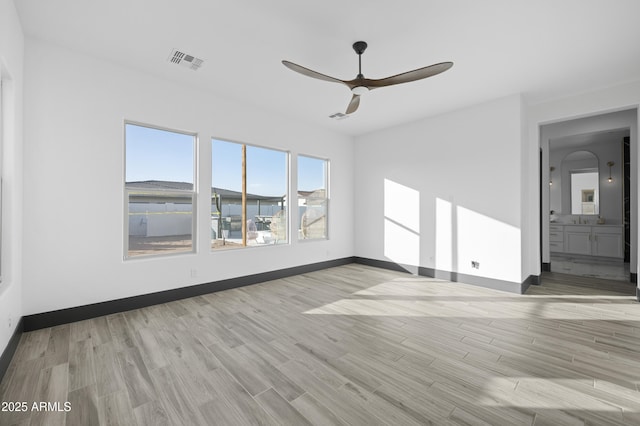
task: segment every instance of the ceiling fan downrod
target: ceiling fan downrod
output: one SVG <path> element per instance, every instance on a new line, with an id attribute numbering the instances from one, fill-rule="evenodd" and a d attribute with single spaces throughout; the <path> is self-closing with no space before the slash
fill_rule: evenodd
<path id="1" fill-rule="evenodd" d="M 358 55 L 359 61 L 359 72 L 357 78 L 363 78 L 363 75 L 361 71 L 361 56 L 364 52 L 368 46 L 366 42 L 362 41 L 357 41 L 352 46 L 354 50 Z"/>

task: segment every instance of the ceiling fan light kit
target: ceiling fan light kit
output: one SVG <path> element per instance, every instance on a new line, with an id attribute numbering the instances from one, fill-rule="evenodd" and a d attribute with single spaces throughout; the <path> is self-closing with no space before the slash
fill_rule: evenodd
<path id="1" fill-rule="evenodd" d="M 359 96 L 364 94 L 368 92 L 370 90 L 368 87 L 364 86 L 356 86 L 351 89 L 352 93 Z"/>
<path id="2" fill-rule="evenodd" d="M 441 73 L 447 70 L 453 66 L 453 62 L 442 62 L 389 77 L 381 79 L 366 79 L 362 73 L 361 58 L 368 45 L 363 41 L 359 41 L 354 43 L 352 47 L 358 56 L 359 67 L 357 77 L 351 80 L 342 80 L 325 75 L 285 60 L 282 61 L 283 65 L 292 70 L 306 76 L 326 81 L 343 84 L 349 88 L 353 94 L 352 98 L 346 110 L 346 114 L 350 114 L 356 111 L 359 105 L 360 100 L 360 96 L 374 89 L 382 87 L 405 83 L 430 77 Z"/>

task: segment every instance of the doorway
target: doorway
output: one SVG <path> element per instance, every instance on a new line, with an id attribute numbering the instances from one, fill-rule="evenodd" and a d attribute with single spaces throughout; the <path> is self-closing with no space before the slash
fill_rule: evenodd
<path id="1" fill-rule="evenodd" d="M 637 155 L 637 109 L 628 110 L 540 125 L 541 147 L 541 234 L 542 270 L 586 277 L 635 282 L 637 275 L 637 264 L 634 260 L 637 242 L 632 240 L 632 228 L 636 229 L 637 212 L 631 212 L 637 190 L 631 177 L 637 176 L 636 163 L 632 155 Z"/>

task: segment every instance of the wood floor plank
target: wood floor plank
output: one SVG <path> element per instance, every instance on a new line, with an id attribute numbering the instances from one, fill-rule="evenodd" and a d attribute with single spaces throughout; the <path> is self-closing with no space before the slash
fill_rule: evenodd
<path id="1" fill-rule="evenodd" d="M 17 358 L 14 357 L 12 361 L 10 362 L 8 367 L 3 377 L 0 381 L 0 397 L 4 397 L 6 395 L 11 395 L 8 393 L 9 385 L 16 370 L 16 364 L 19 362 Z"/>
<path id="2" fill-rule="evenodd" d="M 122 368 L 118 360 L 118 355 L 113 342 L 108 342 L 93 347 L 94 371 L 98 398 L 114 392 L 126 389 Z"/>
<path id="3" fill-rule="evenodd" d="M 114 314 L 106 317 L 107 324 L 117 350 L 124 350 L 135 346 L 135 339 L 131 333 L 123 314 Z"/>
<path id="4" fill-rule="evenodd" d="M 127 391 L 121 390 L 101 397 L 98 401 L 98 411 L 100 423 L 106 425 L 122 426 L 135 425 L 136 423 L 135 417 L 129 401 Z"/>
<path id="5" fill-rule="evenodd" d="M 219 415 L 223 415 L 228 421 L 223 423 L 237 425 L 272 425 L 274 426 L 278 424 L 251 396 L 225 369 L 219 368 L 209 373 L 213 388 L 217 390 L 218 394 L 212 401 L 199 407 L 205 419 L 211 424 L 217 420 Z M 220 409 L 220 401 L 224 401 L 224 408 L 228 409 Z"/>
<path id="6" fill-rule="evenodd" d="M 98 317 L 91 320 L 91 324 L 92 328 L 91 331 L 91 335 L 94 346 L 106 343 L 112 341 L 112 336 L 105 316 L 102 317 Z"/>
<path id="7" fill-rule="evenodd" d="M 44 355 L 46 361 L 45 363 L 47 367 L 54 366 L 60 364 L 69 362 L 70 336 L 70 327 L 68 324 L 51 328 L 48 343 Z"/>
<path id="8" fill-rule="evenodd" d="M 287 353 L 290 358 L 301 364 L 318 379 L 334 389 L 338 389 L 344 385 L 348 380 L 317 357 L 302 349 L 293 343 L 284 340 L 271 342 L 272 344 L 284 353 Z"/>
<path id="9" fill-rule="evenodd" d="M 277 424 L 282 425 L 298 426 L 311 425 L 311 423 L 294 408 L 291 404 L 272 388 L 271 388 L 266 391 L 256 396 L 255 398 L 265 411 L 273 417 Z"/>
<path id="10" fill-rule="evenodd" d="M 270 386 L 261 374 L 259 374 L 247 358 L 236 352 L 221 345 L 213 345 L 209 348 L 213 354 L 233 377 L 253 396 L 258 394 L 267 390 Z"/>
<path id="11" fill-rule="evenodd" d="M 92 320 L 84 320 L 80 321 L 74 322 L 70 324 L 70 341 L 73 342 L 84 340 L 86 340 L 92 337 Z"/>
<path id="12" fill-rule="evenodd" d="M 326 406 L 330 406 L 335 414 L 348 423 L 355 424 L 376 424 L 381 420 L 367 410 L 363 409 L 363 402 L 358 401 L 352 392 L 339 391 L 344 388 L 342 387 L 337 391 L 313 375 L 301 364 L 296 361 L 291 361 L 277 367 L 282 371 L 292 380 L 301 387 L 305 389 L 316 399 Z"/>
<path id="13" fill-rule="evenodd" d="M 15 370 L 12 375 L 11 380 L 8 384 L 4 394 L 0 397 L 0 401 L 7 402 L 25 402 L 30 406 L 36 400 L 39 390 L 38 385 L 40 381 L 40 373 L 44 366 L 44 357 L 29 359 L 21 361 L 13 359 L 12 363 L 15 362 Z M 10 411 L 0 412 L 1 420 L 7 424 L 12 424 L 30 418 L 30 411 Z"/>
<path id="14" fill-rule="evenodd" d="M 401 404 L 396 405 L 394 401 L 390 401 L 384 398 L 381 398 L 378 394 L 372 393 L 352 382 L 347 382 L 339 391 L 340 397 L 354 396 L 349 401 L 357 407 L 361 404 L 362 409 L 366 410 L 379 419 L 392 424 L 413 425 L 421 425 L 425 424 L 425 419 L 416 411 L 412 410 L 408 410 Z"/>
<path id="15" fill-rule="evenodd" d="M 328 408 L 315 399 L 311 394 L 305 393 L 290 403 L 312 424 L 316 425 L 341 426 L 348 424 L 341 420 Z"/>
<path id="16" fill-rule="evenodd" d="M 146 366 L 150 370 L 167 366 L 168 362 L 163 354 L 156 336 L 157 333 L 152 329 L 146 327 L 140 328 L 133 332 L 134 336 L 138 342 L 138 346 L 140 349 L 140 353 Z"/>
<path id="17" fill-rule="evenodd" d="M 144 363 L 137 347 L 134 347 L 118 352 L 117 356 L 124 380 L 128 393 L 132 408 L 136 408 L 145 403 L 153 400 L 157 390 L 155 389 L 149 373 Z"/>
<path id="18" fill-rule="evenodd" d="M 240 355 L 244 361 L 248 362 L 252 365 L 255 372 L 259 377 L 287 401 L 291 401 L 303 394 L 305 391 L 298 386 L 278 370 L 275 365 L 271 364 L 265 355 L 264 357 L 261 352 L 248 345 L 242 345 L 231 350 L 235 353 Z"/>
<path id="19" fill-rule="evenodd" d="M 48 347 L 51 328 L 28 332 L 22 334 L 18 347 L 15 352 L 14 357 L 20 360 L 28 360 L 43 357 Z"/>
<path id="20" fill-rule="evenodd" d="M 170 420 L 167 415 L 161 403 L 156 400 L 154 400 L 141 405 L 134 409 L 134 413 L 138 426 L 171 426 Z"/>
<path id="21" fill-rule="evenodd" d="M 333 425 L 415 424 L 578 425 L 627 425 L 640 423 L 640 313 L 633 286 L 602 280 L 544 273 L 540 286 L 531 286 L 524 296 L 469 285 L 352 264 L 236 289 L 24 333 L 0 387 L 0 400 L 72 404 L 71 411 L 0 412 L 0 425 L 95 425 L 118 424 L 146 425 L 219 424 L 248 425 L 306 424 Z"/>
<path id="22" fill-rule="evenodd" d="M 406 389 L 396 385 L 385 384 L 374 391 L 374 394 L 400 409 L 404 410 L 415 419 L 418 419 L 425 424 L 432 424 L 437 425 L 443 423 L 448 419 L 455 407 L 455 405 L 441 399 L 434 398 L 430 398 L 428 388 L 419 393 L 407 392 Z"/>
<path id="23" fill-rule="evenodd" d="M 68 389 L 68 382 L 67 380 L 69 364 L 60 364 L 41 370 L 38 386 L 38 391 L 34 401 L 38 403 L 44 402 L 57 404 L 58 411 L 31 411 L 31 425 L 45 425 L 49 426 L 64 425 L 66 421 L 66 413 L 64 410 L 64 405 L 67 401 Z"/>
<path id="24" fill-rule="evenodd" d="M 175 360 L 167 368 L 174 372 L 181 382 L 186 385 L 182 387 L 182 391 L 189 400 L 196 406 L 202 405 L 215 397 L 217 393 L 210 381 L 209 371 L 200 367 L 195 363 L 182 360 Z"/>
<path id="25" fill-rule="evenodd" d="M 479 422 L 485 422 L 496 425 L 532 425 L 535 415 L 533 411 L 526 408 L 519 407 L 503 406 L 496 407 L 489 403 L 478 403 L 478 397 L 483 395 L 481 387 L 467 387 L 451 382 L 442 381 L 434 383 L 431 388 L 431 394 L 435 397 L 454 404 L 456 407 L 452 413 L 451 419 L 455 421 L 456 411 L 463 408 L 465 413 L 468 413 Z M 461 411 L 457 411 L 458 415 Z"/>
<path id="26" fill-rule="evenodd" d="M 69 353 L 69 389 L 70 391 L 85 387 L 95 383 L 93 351 L 93 346 L 91 338 L 71 342 Z"/>
<path id="27" fill-rule="evenodd" d="M 197 337 L 200 342 L 205 346 L 221 343 L 221 340 L 212 327 L 211 327 L 213 320 L 209 317 L 198 312 L 193 312 L 180 318 L 180 319 L 191 334 Z"/>
<path id="28" fill-rule="evenodd" d="M 66 426 L 89 425 L 101 425 L 98 404 L 98 399 L 95 385 L 90 385 L 88 386 L 71 391 L 68 396 L 68 401 L 71 406 L 71 410 L 66 415 Z"/>
<path id="29" fill-rule="evenodd" d="M 181 381 L 178 375 L 171 369 L 167 367 L 162 367 L 151 372 L 155 393 L 162 404 L 165 412 L 171 424 L 207 425 L 207 424 L 200 414 L 194 402 L 184 390 L 185 383 Z"/>

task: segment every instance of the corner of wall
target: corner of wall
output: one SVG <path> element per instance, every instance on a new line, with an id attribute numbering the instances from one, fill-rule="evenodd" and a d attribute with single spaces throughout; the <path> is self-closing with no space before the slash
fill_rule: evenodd
<path id="1" fill-rule="evenodd" d="M 0 211 L 2 215 L 1 240 L 2 244 L 0 270 L 2 281 L 0 285 L 0 352 L 5 357 L 6 350 L 12 353 L 10 347 L 21 333 L 22 301 L 22 211 L 23 157 L 22 153 L 23 141 L 23 91 L 24 37 L 18 15 L 13 1 L 1 1 L 0 6 L 0 26 L 3 30 L 3 35 L 0 39 L 0 76 L 2 80 L 1 100 L 2 104 L 0 110 L 2 123 L 0 138 L 2 154 L 2 181 Z"/>

